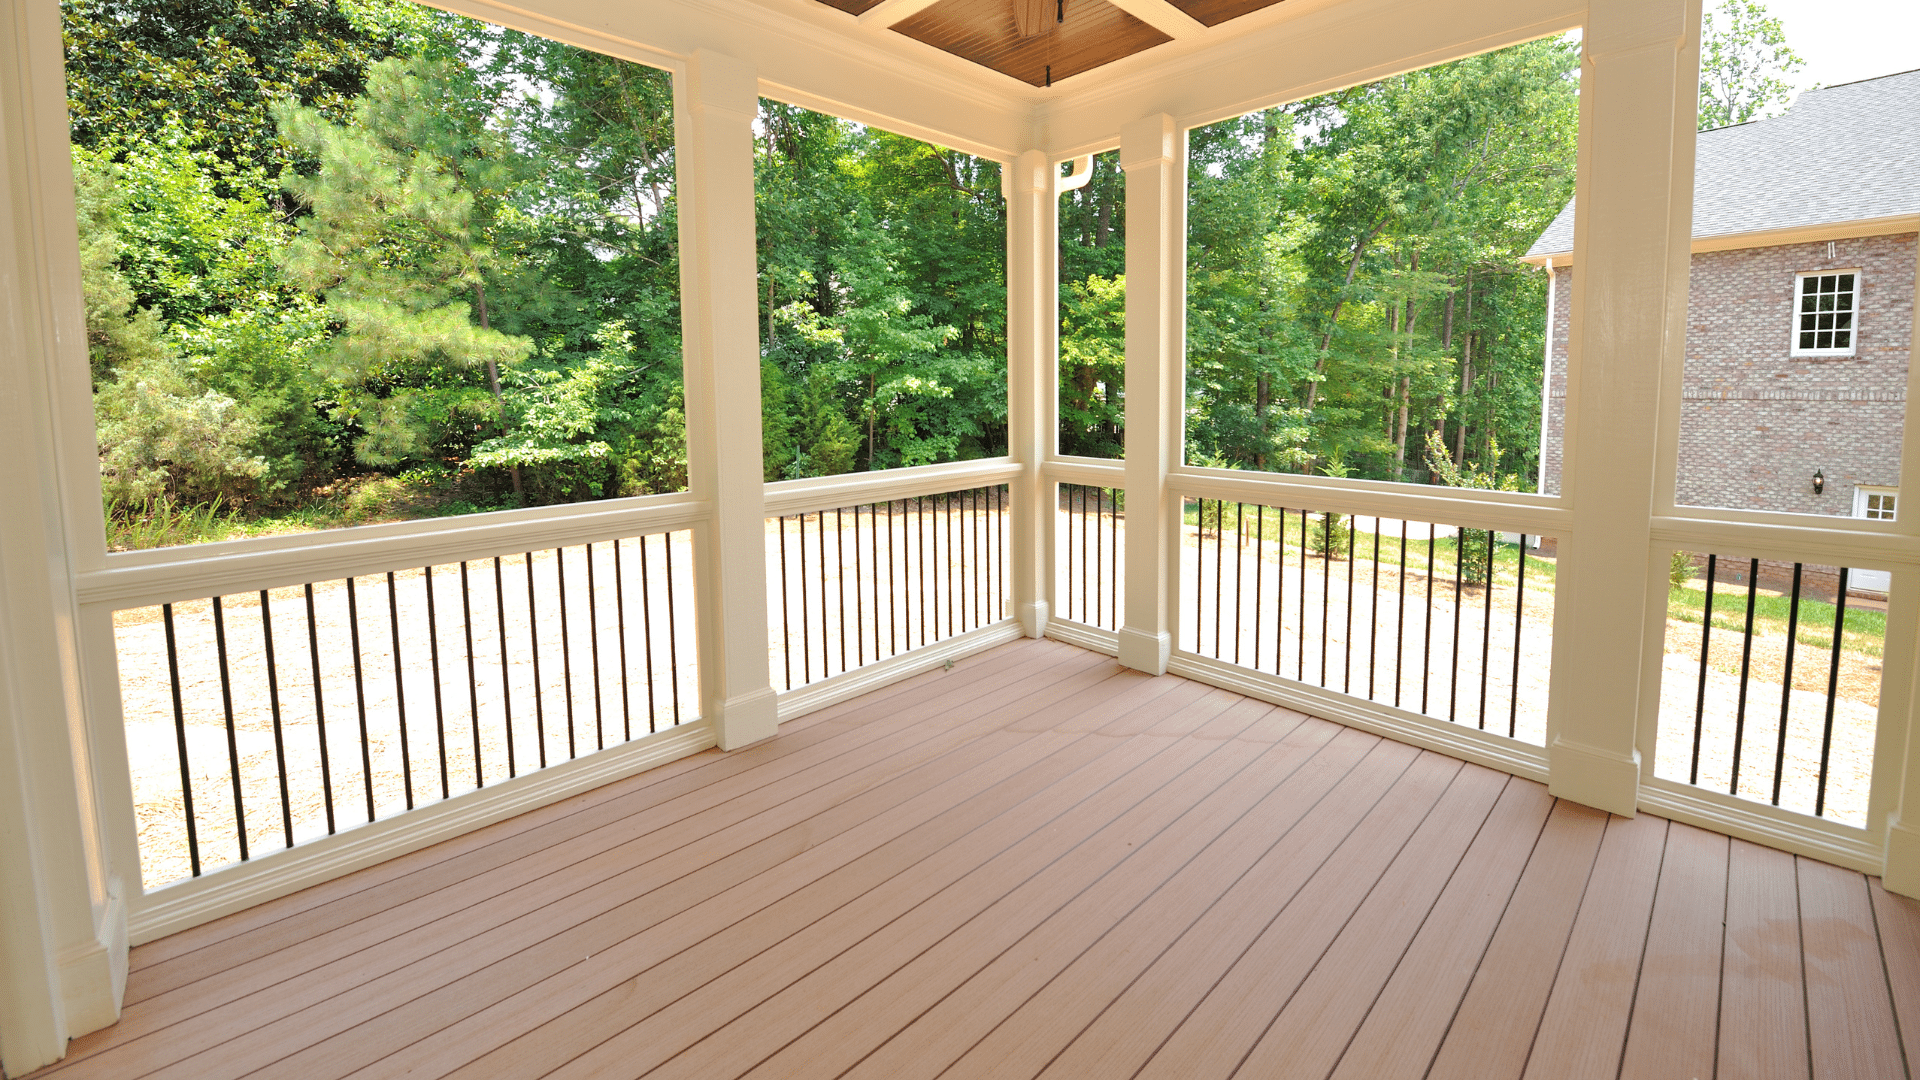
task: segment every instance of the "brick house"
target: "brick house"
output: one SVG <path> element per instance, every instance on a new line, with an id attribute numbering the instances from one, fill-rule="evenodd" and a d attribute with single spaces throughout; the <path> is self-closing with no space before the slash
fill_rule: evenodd
<path id="1" fill-rule="evenodd" d="M 1783 116 L 1698 133 L 1688 322 L 1675 498 L 1681 505 L 1865 517 L 1891 517 L 1897 491 L 1915 300 L 1916 234 L 1920 232 L 1920 70 L 1805 92 Z M 1571 200 L 1523 258 L 1551 275 L 1540 489 L 1557 494 L 1561 470 L 1573 257 L 1574 207 Z"/>

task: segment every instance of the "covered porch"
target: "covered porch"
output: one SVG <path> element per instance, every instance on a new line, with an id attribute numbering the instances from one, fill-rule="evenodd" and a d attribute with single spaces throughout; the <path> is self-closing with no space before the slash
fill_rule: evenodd
<path id="1" fill-rule="evenodd" d="M 688 485 L 682 492 L 138 552 L 106 551 L 88 379 L 57 2 L 0 0 L 3 369 L 0 559 L 0 1066 L 11 1076 L 1459 1076 L 1904 1076 L 1920 1045 L 1920 738 L 1920 517 L 1874 522 L 1677 506 L 1674 493 L 1701 10 L 1685 0 L 1288 0 L 1243 11 L 1161 0 L 1108 3 L 1126 49 L 1078 72 L 968 58 L 916 20 L 936 4 L 886 0 L 859 14 L 813 0 L 448 3 L 463 13 L 673 73 Z M 1584 35 L 1566 455 L 1559 496 L 1208 467 L 1184 459 L 1187 131 L 1250 110 L 1577 28 Z M 1007 240 L 1006 456 L 771 483 L 762 474 L 753 126 L 763 96 L 939 143 L 1001 163 Z M 1105 461 L 1059 453 L 1059 202 L 1093 154 L 1117 149 L 1126 178 L 1125 458 Z M 1796 675 L 1801 565 L 1888 571 L 1886 628 L 1863 695 L 1840 706 L 1842 609 L 1822 692 Z M 1676 551 L 1750 564 L 1745 635 L 1719 638 L 1707 611 L 1694 661 L 1669 654 L 1667 594 Z M 1754 585 L 1763 560 L 1795 567 L 1786 630 L 1755 650 Z M 1920 434 L 1908 413 L 1903 461 L 1920 472 Z M 1709 664 L 1734 642 L 1738 679 Z"/>

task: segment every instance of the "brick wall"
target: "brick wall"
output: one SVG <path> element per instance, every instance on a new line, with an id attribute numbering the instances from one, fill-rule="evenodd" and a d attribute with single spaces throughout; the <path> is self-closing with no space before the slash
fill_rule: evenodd
<path id="1" fill-rule="evenodd" d="M 1680 504 L 1849 516 L 1856 485 L 1896 486 L 1913 318 L 1916 235 L 1909 234 L 1836 241 L 1831 260 L 1826 242 L 1700 253 L 1693 255 L 1676 495 Z M 1861 270 L 1857 348 L 1853 357 L 1791 357 L 1795 274 L 1817 269 Z M 1568 320 L 1572 272 L 1560 269 L 1553 331 L 1554 353 L 1548 414 L 1547 490 L 1556 493 L 1562 460 Z M 1826 476 L 1824 495 L 1813 494 L 1812 477 L 1817 468 Z M 1590 443 L 1604 453 L 1604 435 Z"/>

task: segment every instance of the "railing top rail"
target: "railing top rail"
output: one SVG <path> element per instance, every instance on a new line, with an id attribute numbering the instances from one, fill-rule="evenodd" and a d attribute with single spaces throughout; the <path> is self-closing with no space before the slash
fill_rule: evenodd
<path id="1" fill-rule="evenodd" d="M 1005 457 L 962 462 L 777 482 L 765 486 L 765 512 L 767 516 L 793 515 L 893 499 L 909 498 L 1005 482 L 1020 476 L 1026 467 Z"/>
<path id="2" fill-rule="evenodd" d="M 711 518 L 710 504 L 681 495 L 625 500 L 613 508 L 601 504 L 475 515 L 465 518 L 399 523 L 403 528 L 376 526 L 268 539 L 280 542 L 265 546 L 247 541 L 186 546 L 139 553 L 140 559 L 114 560 L 106 569 L 76 575 L 76 589 L 80 603 L 122 609 L 433 565 L 688 528 Z"/>
<path id="3" fill-rule="evenodd" d="M 1841 565 L 1878 569 L 1920 565 L 1920 545 L 1914 538 L 1881 531 L 1814 524 L 1794 524 L 1656 515 L 1652 520 L 1651 536 L 1654 541 L 1705 553 L 1746 556 L 1786 562 Z M 1836 526 L 1841 522 L 1853 523 L 1853 519 L 1834 519 Z"/>
<path id="4" fill-rule="evenodd" d="M 1331 478 L 1191 468 L 1170 473 L 1168 487 L 1179 495 L 1403 519 L 1558 537 L 1566 537 L 1574 522 L 1571 510 L 1554 499 L 1531 494 L 1373 482 L 1358 483 Z"/>
<path id="5" fill-rule="evenodd" d="M 1110 487 L 1123 486 L 1125 474 L 1125 462 L 1121 460 L 1105 460 L 1075 457 L 1056 457 L 1048 460 L 1043 467 L 1043 473 L 1050 479 L 1063 482 L 1091 484 Z"/>

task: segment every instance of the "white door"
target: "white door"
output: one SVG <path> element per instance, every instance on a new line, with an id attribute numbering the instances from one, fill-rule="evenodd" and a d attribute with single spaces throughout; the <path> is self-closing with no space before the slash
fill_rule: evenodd
<path id="1" fill-rule="evenodd" d="M 1862 487 L 1855 488 L 1853 516 L 1870 520 L 1893 520 L 1896 514 L 1897 488 Z M 1890 584 L 1890 574 L 1885 570 L 1853 569 L 1849 575 L 1849 589 L 1886 593 Z"/>

